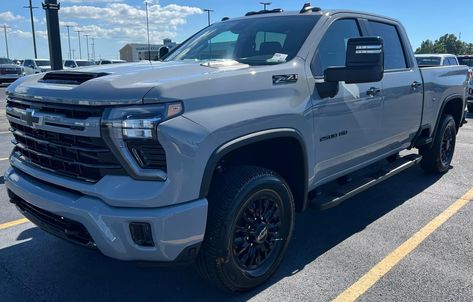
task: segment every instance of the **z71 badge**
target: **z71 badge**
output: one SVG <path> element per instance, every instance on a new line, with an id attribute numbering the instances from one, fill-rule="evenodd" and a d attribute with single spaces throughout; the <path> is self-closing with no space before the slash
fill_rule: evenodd
<path id="1" fill-rule="evenodd" d="M 286 84 L 296 83 L 298 80 L 298 75 L 296 74 L 288 74 L 286 75 L 275 75 L 272 77 L 273 81 L 273 85 L 277 85 Z"/>

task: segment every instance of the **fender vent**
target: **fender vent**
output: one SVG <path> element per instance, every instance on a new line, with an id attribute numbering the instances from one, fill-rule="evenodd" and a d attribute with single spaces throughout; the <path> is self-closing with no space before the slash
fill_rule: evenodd
<path id="1" fill-rule="evenodd" d="M 62 71 L 57 71 L 53 72 L 49 72 L 45 74 L 41 81 L 42 82 L 50 83 L 65 84 L 79 85 L 89 80 L 108 75 L 108 73 L 96 73 L 84 72 Z"/>

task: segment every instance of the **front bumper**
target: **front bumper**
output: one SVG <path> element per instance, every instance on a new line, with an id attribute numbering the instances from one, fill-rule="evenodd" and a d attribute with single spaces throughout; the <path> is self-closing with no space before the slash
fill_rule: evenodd
<path id="1" fill-rule="evenodd" d="M 196 246 L 203 240 L 206 226 L 208 201 L 204 199 L 160 208 L 123 208 L 111 207 L 98 198 L 60 187 L 43 181 L 25 173 L 16 168 L 9 168 L 4 175 L 6 187 L 10 191 L 10 195 L 15 196 L 35 208 L 81 225 L 85 228 L 93 241 L 87 244 L 96 246 L 103 254 L 112 258 L 123 260 L 169 262 L 184 258 L 188 259 L 197 254 Z M 148 222 L 151 226 L 155 247 L 145 247 L 137 245 L 132 239 L 129 229 L 130 222 Z M 40 227 L 44 227 L 43 223 L 38 223 Z"/>

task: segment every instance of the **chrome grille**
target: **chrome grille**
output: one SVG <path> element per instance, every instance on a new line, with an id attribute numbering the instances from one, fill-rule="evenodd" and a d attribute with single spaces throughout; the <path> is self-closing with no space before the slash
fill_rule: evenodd
<path id="1" fill-rule="evenodd" d="M 100 136 L 100 125 L 98 121 L 102 113 L 101 109 L 82 106 L 58 106 L 41 103 L 23 101 L 8 99 L 7 104 L 7 115 L 10 122 L 11 131 L 14 136 L 13 142 L 15 146 L 14 154 L 28 163 L 54 173 L 89 182 L 96 182 L 106 175 L 124 175 L 125 172 L 121 165 Z M 28 119 L 24 116 L 25 112 L 37 112 L 40 118 L 30 115 Z M 87 125 L 94 125 L 95 132 L 87 128 Z M 87 137 L 87 133 L 96 135 Z"/>

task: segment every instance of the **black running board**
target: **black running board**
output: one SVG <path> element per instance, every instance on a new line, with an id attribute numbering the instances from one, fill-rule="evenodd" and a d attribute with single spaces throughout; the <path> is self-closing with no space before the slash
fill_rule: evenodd
<path id="1" fill-rule="evenodd" d="M 420 163 L 422 156 L 416 154 L 412 154 L 401 158 L 383 168 L 382 170 L 374 174 L 365 177 L 357 181 L 350 182 L 344 186 L 340 186 L 336 191 L 325 194 L 318 194 L 312 202 L 312 205 L 322 210 L 326 210 L 337 206 L 346 200 L 382 182 L 407 169 Z"/>

